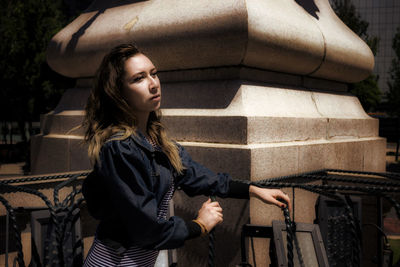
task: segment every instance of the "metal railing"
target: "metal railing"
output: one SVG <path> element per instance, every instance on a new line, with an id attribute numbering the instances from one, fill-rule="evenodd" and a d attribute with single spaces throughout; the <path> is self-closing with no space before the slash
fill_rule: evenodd
<path id="1" fill-rule="evenodd" d="M 311 172 L 279 177 L 248 183 L 256 186 L 268 188 L 285 188 L 300 189 L 323 196 L 325 196 L 342 204 L 345 210 L 345 219 L 350 227 L 351 243 L 351 257 L 346 259 L 345 266 L 357 267 L 361 266 L 361 261 L 360 257 L 361 253 L 361 232 L 359 224 L 356 221 L 349 199 L 349 195 L 360 194 L 379 197 L 377 199 L 386 199 L 396 211 L 397 218 L 400 219 L 400 205 L 397 198 L 400 197 L 400 173 L 353 171 L 332 169 L 326 169 Z M 296 223 L 291 221 L 288 211 L 284 209 L 284 216 L 287 232 L 287 259 L 289 267 L 293 267 L 293 244 Z M 377 266 L 382 266 L 380 258 Z M 336 267 L 335 262 L 329 263 Z M 380 219 L 382 214 L 377 214 Z M 242 265 L 247 266 L 248 262 Z M 381 228 L 382 224 L 377 226 Z M 321 182 L 318 185 L 317 181 Z M 293 212 L 295 207 L 293 205 Z M 379 213 L 381 212 L 378 207 Z"/>
<path id="2" fill-rule="evenodd" d="M 50 219 L 54 229 L 47 244 L 53 243 L 53 246 L 48 246 L 45 252 L 46 256 L 37 266 L 72 266 L 65 255 L 64 245 L 71 219 L 84 200 L 81 194 L 81 183 L 90 171 L 84 172 L 66 173 L 54 175 L 23 177 L 4 180 L 0 180 L 0 201 L 7 211 L 7 221 L 13 230 L 16 243 L 17 255 L 14 260 L 14 265 L 25 266 L 23 254 L 20 229 L 18 227 L 15 211 L 3 194 L 16 192 L 34 195 L 40 198 L 44 204 L 44 208 L 49 211 Z M 394 173 L 363 172 L 357 171 L 334 170 L 328 169 L 274 178 L 258 181 L 246 182 L 256 186 L 270 188 L 289 188 L 305 190 L 341 202 L 345 208 L 346 214 L 346 219 L 351 227 L 352 243 L 352 255 L 347 264 L 354 267 L 361 266 L 360 253 L 361 239 L 359 235 L 359 226 L 354 218 L 353 211 L 346 196 L 354 194 L 362 194 L 374 196 L 387 200 L 394 208 L 399 219 L 400 217 L 400 205 L 396 198 L 400 192 L 400 174 Z M 296 223 L 291 221 L 288 211 L 284 209 L 284 218 L 286 223 L 288 244 L 287 248 L 288 266 L 293 266 L 293 244 Z M 33 186 L 45 182 L 57 182 L 53 189 L 53 202 L 44 194 Z M 209 266 L 214 266 L 214 235 L 210 242 Z M 61 189 L 69 186 L 69 192 L 64 199 L 60 200 L 59 193 Z"/>
<path id="3" fill-rule="evenodd" d="M 6 267 L 8 265 L 9 224 L 14 232 L 15 243 L 17 254 L 13 262 L 14 267 L 18 262 L 18 266 L 24 267 L 25 265 L 22 247 L 21 232 L 18 226 L 16 216 L 16 209 L 21 210 L 27 210 L 31 209 L 22 207 L 16 208 L 12 207 L 9 201 L 4 197 L 4 193 L 25 193 L 37 196 L 45 204 L 44 207 L 37 209 L 44 209 L 48 211 L 50 216 L 50 223 L 54 229 L 51 234 L 51 240 L 47 240 L 44 255 L 42 262 L 38 262 L 39 257 L 32 257 L 35 266 L 71 266 L 65 262 L 70 260 L 64 256 L 64 249 L 63 245 L 65 240 L 67 227 L 77 210 L 84 200 L 79 194 L 81 193 L 81 184 L 83 180 L 89 173 L 89 171 L 84 171 L 42 176 L 37 176 L 21 177 L 17 178 L 0 180 L 0 201 L 5 208 L 7 213 L 6 218 Z M 33 188 L 38 185 L 43 185 L 43 182 L 55 182 L 56 184 L 53 189 L 53 202 L 43 193 L 38 189 Z M 70 186 L 70 191 L 64 199 L 60 201 L 59 193 L 61 189 Z"/>

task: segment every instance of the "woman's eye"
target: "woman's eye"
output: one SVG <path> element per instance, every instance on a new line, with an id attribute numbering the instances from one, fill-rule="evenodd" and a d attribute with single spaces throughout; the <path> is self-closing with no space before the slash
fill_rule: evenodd
<path id="1" fill-rule="evenodd" d="M 138 82 L 143 79 L 143 76 L 137 76 L 139 77 L 135 77 L 132 81 L 133 82 Z"/>
<path id="2" fill-rule="evenodd" d="M 157 76 L 157 72 L 155 72 L 151 74 L 152 77 L 156 77 Z"/>

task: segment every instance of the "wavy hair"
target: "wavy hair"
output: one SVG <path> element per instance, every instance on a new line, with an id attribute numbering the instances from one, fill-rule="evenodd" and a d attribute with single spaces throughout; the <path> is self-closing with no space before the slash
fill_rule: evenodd
<path id="1" fill-rule="evenodd" d="M 131 44 L 122 44 L 112 49 L 109 53 L 105 55 L 96 74 L 94 86 L 87 101 L 85 110 L 86 114 L 83 123 L 85 130 L 84 140 L 88 145 L 88 154 L 92 164 L 99 163 L 99 156 L 100 150 L 105 141 L 117 132 L 123 132 L 123 136 L 115 138 L 121 140 L 125 139 L 131 135 L 136 134 L 137 126 L 137 120 L 129 105 L 122 95 L 123 77 L 125 72 L 124 68 L 126 60 L 138 54 L 142 54 L 136 46 Z M 167 136 L 164 126 L 161 122 L 161 110 L 150 112 L 147 127 L 147 132 L 152 139 L 160 146 L 169 159 L 172 165 L 178 173 L 182 173 L 183 167 L 176 144 Z"/>

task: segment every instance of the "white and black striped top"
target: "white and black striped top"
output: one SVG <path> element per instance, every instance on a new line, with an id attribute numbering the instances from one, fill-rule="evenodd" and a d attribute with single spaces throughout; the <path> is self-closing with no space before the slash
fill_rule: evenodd
<path id="1" fill-rule="evenodd" d="M 118 253 L 112 248 L 103 243 L 95 237 L 93 244 L 85 260 L 84 267 L 109 267 L 114 266 L 123 267 L 153 267 L 156 261 L 159 251 L 157 250 L 149 250 L 137 247 L 132 247 L 128 249 L 122 254 Z M 157 216 L 158 219 L 166 219 L 168 211 L 168 206 L 174 192 L 174 183 L 172 182 L 168 192 L 166 194 L 161 202 Z"/>

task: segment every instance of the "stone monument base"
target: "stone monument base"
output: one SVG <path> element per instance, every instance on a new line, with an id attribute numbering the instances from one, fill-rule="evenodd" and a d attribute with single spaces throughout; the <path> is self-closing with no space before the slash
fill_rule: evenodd
<path id="1" fill-rule="evenodd" d="M 356 97 L 346 92 L 346 85 L 330 81 L 241 67 L 221 68 L 160 73 L 163 102 L 163 119 L 171 136 L 187 148 L 193 158 L 216 172 L 228 172 L 236 179 L 255 181 L 280 176 L 323 169 L 337 169 L 385 172 L 385 153 L 386 141 L 378 136 L 378 120 L 371 118 L 365 113 Z M 76 128 L 83 119 L 84 106 L 90 89 L 90 80 L 83 80 L 65 94 L 54 112 L 44 115 L 41 122 L 42 133 L 32 140 L 32 169 L 34 173 L 40 173 L 89 169 L 90 165 L 86 155 L 86 147 L 81 145 L 83 130 Z M 257 200 L 227 200 L 220 200 L 224 211 L 224 220 L 216 232 L 217 266 L 232 266 L 240 262 L 240 230 L 244 223 L 270 225 L 273 219 L 283 220 L 281 209 L 264 204 Z M 208 240 L 202 238 L 186 242 L 185 247 L 178 250 L 179 264 L 185 266 L 202 266 L 207 262 Z M 316 195 L 298 190 L 293 198 L 291 189 L 285 189 L 295 201 L 295 221 L 311 223 L 315 217 Z M 174 196 L 176 215 L 192 220 L 205 197 L 190 198 L 179 192 Z M 257 266 L 268 266 L 268 243 L 259 240 L 255 242 Z M 249 78 L 258 79 L 250 82 Z"/>

